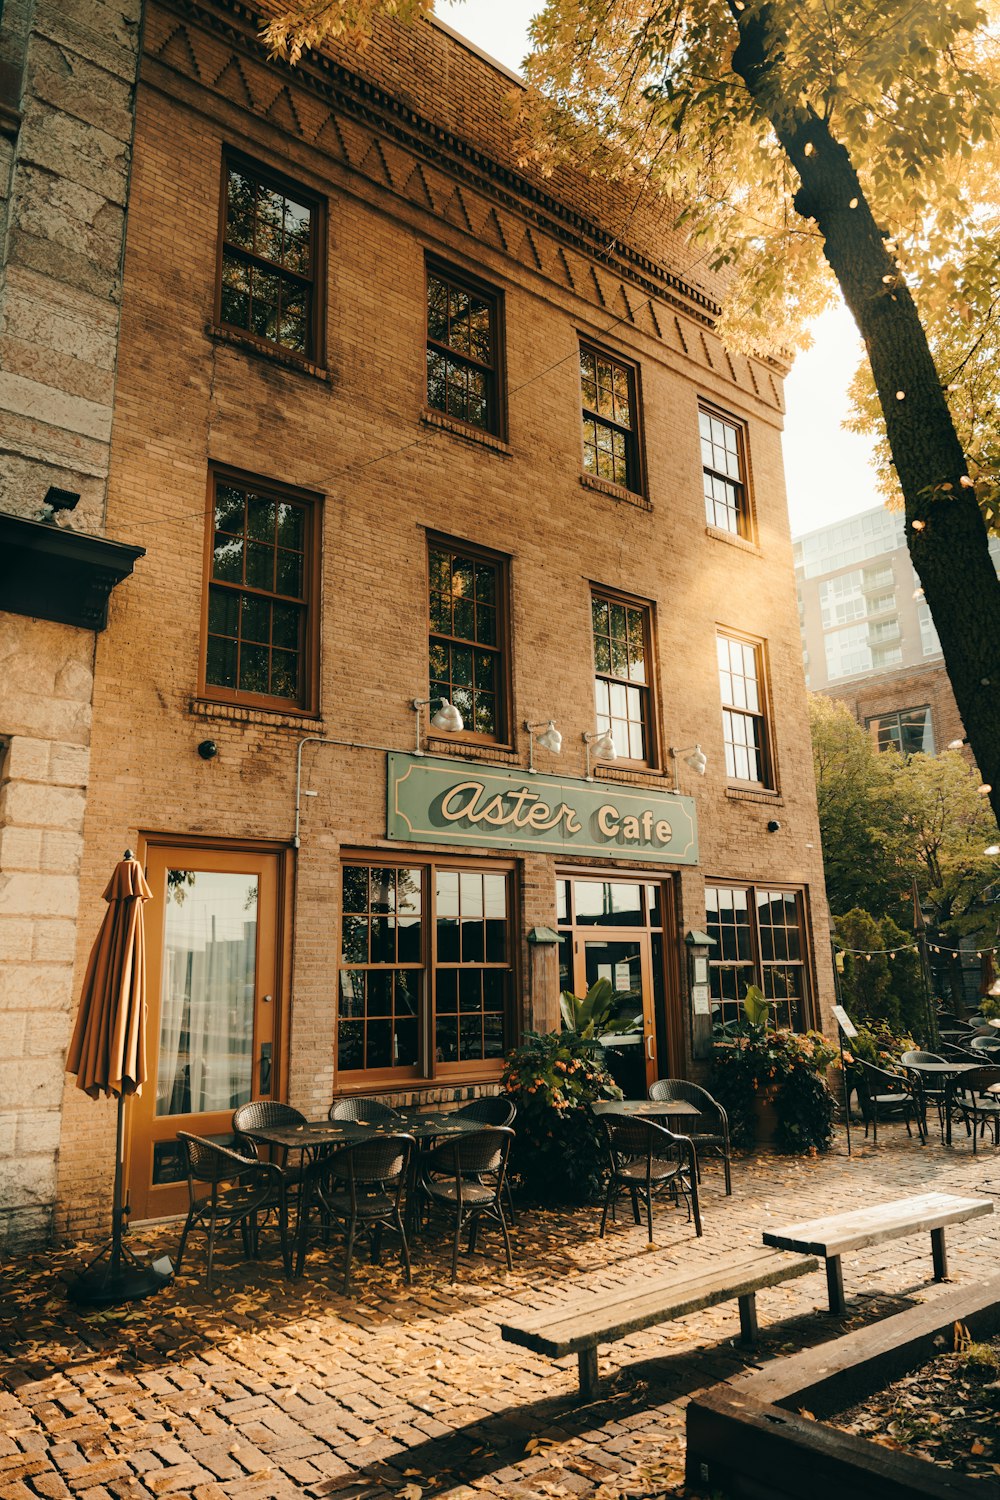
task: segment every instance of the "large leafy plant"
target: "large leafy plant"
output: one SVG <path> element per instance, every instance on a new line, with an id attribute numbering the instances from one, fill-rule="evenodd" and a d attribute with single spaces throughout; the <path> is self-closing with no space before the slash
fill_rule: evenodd
<path id="1" fill-rule="evenodd" d="M 772 1006 L 757 986 L 748 985 L 744 996 L 742 1019 L 718 1030 L 713 1045 L 710 1088 L 727 1110 L 732 1141 L 735 1146 L 750 1147 L 755 1143 L 759 1098 L 766 1093 L 773 1098 L 778 1120 L 777 1143 L 780 1149 L 794 1153 L 828 1150 L 832 1132 L 834 1101 L 825 1083 L 825 1074 L 836 1053 L 823 1035 L 813 1031 L 801 1033 L 773 1026 Z"/>
<path id="2" fill-rule="evenodd" d="M 603 1151 L 597 1123 L 588 1106 L 595 1101 L 622 1098 L 621 1091 L 602 1063 L 600 1048 L 574 1031 L 546 1034 L 527 1032 L 520 1046 L 506 1056 L 502 1085 L 517 1105 L 516 1135 L 511 1165 L 525 1198 L 538 1203 L 589 1202 L 600 1191 L 603 1167 Z"/>

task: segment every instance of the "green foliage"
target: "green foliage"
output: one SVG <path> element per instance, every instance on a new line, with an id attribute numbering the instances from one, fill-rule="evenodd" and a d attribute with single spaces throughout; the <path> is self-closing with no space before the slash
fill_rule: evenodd
<path id="1" fill-rule="evenodd" d="M 987 1020 L 991 1019 L 1000 1018 L 1000 997 L 986 996 L 980 1000 L 979 1009 L 982 1016 Z"/>
<path id="2" fill-rule="evenodd" d="M 879 921 L 864 910 L 856 909 L 835 920 L 835 937 L 846 949 L 880 950 L 869 957 L 862 953 L 844 952 L 841 988 L 844 1006 L 857 1026 L 876 1021 L 896 1032 L 916 1033 L 927 1043 L 926 1004 L 919 956 L 912 946 L 914 940 L 887 917 Z"/>
<path id="3" fill-rule="evenodd" d="M 773 1094 L 778 1120 L 778 1146 L 788 1152 L 826 1151 L 832 1134 L 833 1100 L 825 1087 L 824 1074 L 836 1055 L 828 1041 L 819 1032 L 796 1033 L 783 1028 L 772 1029 L 750 1020 L 735 1030 L 717 1033 L 713 1045 L 710 1090 L 728 1111 L 732 1144 L 741 1147 L 753 1146 L 756 1134 L 756 1103 L 762 1091 Z"/>
<path id="4" fill-rule="evenodd" d="M 749 1027 L 766 1030 L 768 1022 L 771 1017 L 771 1006 L 758 986 L 750 984 L 746 986 L 746 991 L 743 1002 L 743 1011 Z"/>
<path id="5" fill-rule="evenodd" d="M 569 991 L 563 991 L 560 996 L 560 1010 L 564 1028 L 586 1039 L 591 1039 L 610 1028 L 615 1001 L 615 991 L 609 980 L 603 977 L 596 979 L 582 998 Z"/>
<path id="6" fill-rule="evenodd" d="M 622 1092 L 604 1066 L 600 1046 L 571 1032 L 541 1034 L 527 1031 L 520 1046 L 512 1050 L 504 1061 L 503 1087 L 518 1106 L 517 1126 L 511 1166 L 527 1199 L 538 1203 L 587 1203 L 596 1197 L 601 1187 L 603 1171 L 603 1146 L 595 1119 L 588 1106 L 598 1100 L 621 1099 Z"/>

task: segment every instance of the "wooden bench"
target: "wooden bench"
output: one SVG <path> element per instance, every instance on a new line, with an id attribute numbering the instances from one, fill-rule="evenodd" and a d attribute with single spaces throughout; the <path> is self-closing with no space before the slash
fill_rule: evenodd
<path id="1" fill-rule="evenodd" d="M 825 1256 L 830 1313 L 843 1314 L 846 1308 L 843 1287 L 841 1257 L 844 1253 L 923 1231 L 930 1231 L 935 1281 L 947 1279 L 945 1226 L 993 1213 L 993 1201 L 979 1198 L 964 1198 L 942 1193 L 929 1193 L 801 1222 L 777 1231 L 764 1231 L 762 1240 L 767 1247 Z"/>
<path id="2" fill-rule="evenodd" d="M 738 1297 L 742 1339 L 749 1343 L 757 1339 L 756 1290 L 817 1270 L 818 1262 L 814 1256 L 792 1256 L 776 1252 L 751 1249 L 657 1277 L 637 1279 L 634 1283 L 596 1292 L 501 1325 L 502 1339 L 555 1358 L 578 1354 L 580 1390 L 585 1400 L 594 1399 L 598 1390 L 597 1345 L 616 1341 L 634 1332 Z"/>

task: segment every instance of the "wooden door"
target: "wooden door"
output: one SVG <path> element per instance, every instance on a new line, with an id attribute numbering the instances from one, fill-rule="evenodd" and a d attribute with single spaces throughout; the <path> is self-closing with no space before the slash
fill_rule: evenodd
<path id="1" fill-rule="evenodd" d="M 607 978 L 615 991 L 614 1029 L 601 1036 L 610 1070 L 628 1097 L 645 1098 L 650 1084 L 657 1078 L 657 1050 L 650 939 L 647 933 L 624 933 L 619 929 L 595 929 L 578 934 L 578 961 L 582 966 L 580 993 L 584 993 L 598 978 Z"/>
<path id="2" fill-rule="evenodd" d="M 178 1129 L 209 1137 L 229 1138 L 233 1109 L 252 1098 L 273 1097 L 278 1078 L 279 901 L 282 877 L 280 853 L 154 845 L 148 849 L 147 878 L 154 896 L 146 905 L 149 1077 L 140 1097 L 132 1101 L 129 1120 L 128 1193 L 134 1219 L 156 1218 L 185 1211 L 188 1199 L 183 1157 L 176 1135 Z"/>

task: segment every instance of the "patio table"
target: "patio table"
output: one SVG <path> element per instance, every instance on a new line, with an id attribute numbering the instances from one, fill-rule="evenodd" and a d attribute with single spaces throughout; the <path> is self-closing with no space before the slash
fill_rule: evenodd
<path id="1" fill-rule="evenodd" d="M 687 1117 L 700 1117 L 701 1111 L 697 1105 L 687 1101 L 675 1100 L 668 1101 L 636 1100 L 626 1100 L 601 1101 L 590 1104 L 591 1111 L 598 1116 L 605 1114 L 624 1114 L 635 1117 L 656 1119 L 668 1116 Z"/>
<path id="2" fill-rule="evenodd" d="M 954 1061 L 936 1062 L 915 1062 L 907 1065 L 907 1070 L 922 1075 L 941 1078 L 945 1084 L 944 1117 L 945 1143 L 951 1145 L 951 1107 L 957 1080 L 963 1073 L 978 1068 L 979 1064 Z"/>

